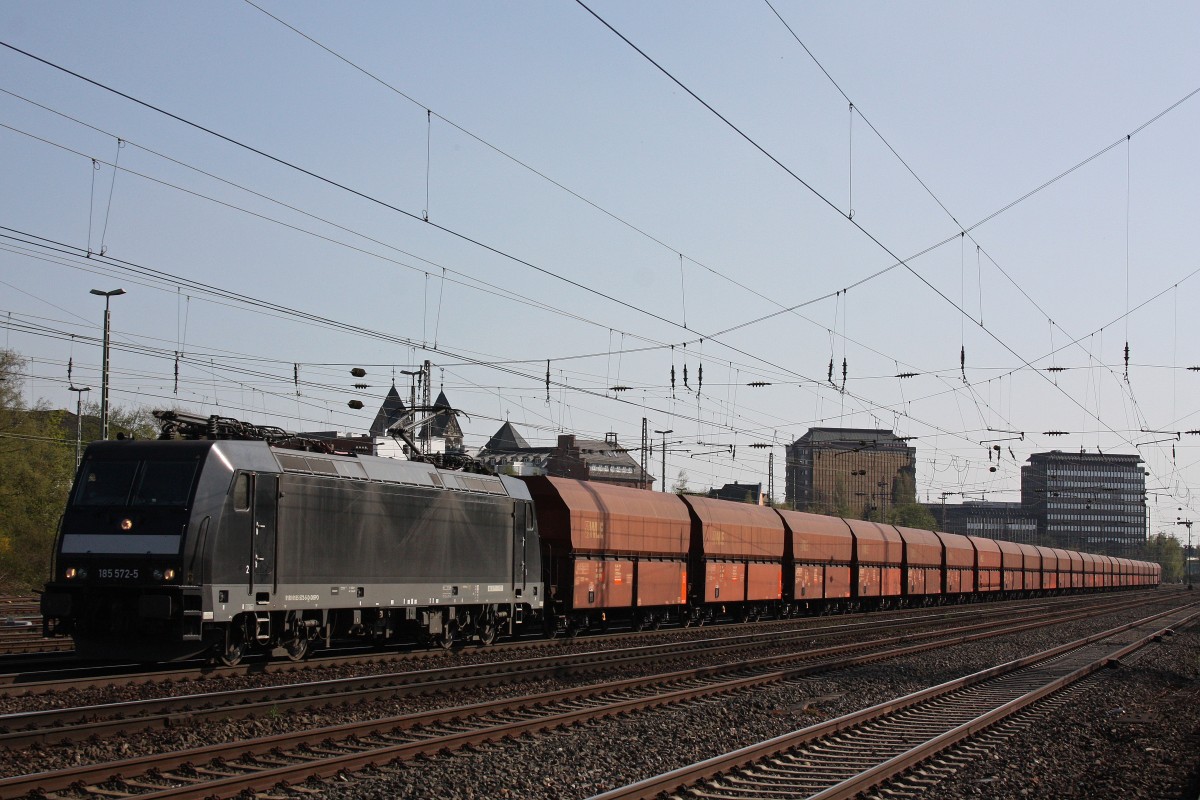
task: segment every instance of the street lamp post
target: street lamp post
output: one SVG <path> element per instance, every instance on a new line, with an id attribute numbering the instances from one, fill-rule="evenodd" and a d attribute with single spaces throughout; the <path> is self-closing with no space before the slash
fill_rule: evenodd
<path id="1" fill-rule="evenodd" d="M 665 465 L 666 459 L 666 435 L 673 433 L 673 429 L 669 429 L 667 430 L 655 430 L 654 433 L 662 435 L 663 439 L 662 446 L 662 480 L 661 491 L 666 492 L 666 469 Z"/>
<path id="2" fill-rule="evenodd" d="M 77 387 L 72 384 L 68 386 L 68 390 L 77 393 L 77 437 L 75 454 L 76 458 L 76 466 L 78 467 L 81 457 L 82 424 L 81 403 L 82 393 L 86 392 L 90 392 L 90 387 Z"/>
<path id="3" fill-rule="evenodd" d="M 101 440 L 108 440 L 109 371 L 110 335 L 110 299 L 114 296 L 126 294 L 122 288 L 109 291 L 94 289 L 90 290 L 90 294 L 105 297 L 105 312 L 103 330 L 102 363 L 101 416 Z"/>

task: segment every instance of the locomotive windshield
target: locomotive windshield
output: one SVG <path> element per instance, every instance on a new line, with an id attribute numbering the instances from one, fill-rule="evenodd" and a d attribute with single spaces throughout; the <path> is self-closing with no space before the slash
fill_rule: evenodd
<path id="1" fill-rule="evenodd" d="M 75 506 L 136 507 L 182 507 L 188 505 L 198 467 L 197 460 L 152 460 L 134 461 L 130 460 L 110 461 L 89 460 L 85 463 L 73 500 Z"/>

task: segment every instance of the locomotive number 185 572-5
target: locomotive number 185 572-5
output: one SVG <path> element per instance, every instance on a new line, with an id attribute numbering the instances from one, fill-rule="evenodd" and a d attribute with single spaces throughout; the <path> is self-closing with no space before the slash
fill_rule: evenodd
<path id="1" fill-rule="evenodd" d="M 139 570 L 128 568 L 100 568 L 98 571 L 98 578 L 103 579 L 132 580 L 139 578 Z"/>

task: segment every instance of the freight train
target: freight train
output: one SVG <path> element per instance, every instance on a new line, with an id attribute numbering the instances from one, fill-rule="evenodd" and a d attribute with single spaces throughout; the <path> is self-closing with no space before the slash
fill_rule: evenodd
<path id="1" fill-rule="evenodd" d="M 320 444 L 218 417 L 193 419 L 167 413 L 163 441 L 95 441 L 85 451 L 56 539 L 51 577 L 40 600 L 45 636 L 72 636 L 79 657 L 155 661 L 210 657 L 231 665 L 253 650 L 300 660 L 315 646 L 351 638 L 380 644 L 399 639 L 446 647 L 468 639 L 486 645 L 503 636 L 575 634 L 615 623 L 639 628 L 785 617 L 796 614 L 1156 586 L 1161 575 L 1157 564 L 1016 543 L 551 477 L 515 478 L 446 468 L 436 463 L 324 452 Z"/>

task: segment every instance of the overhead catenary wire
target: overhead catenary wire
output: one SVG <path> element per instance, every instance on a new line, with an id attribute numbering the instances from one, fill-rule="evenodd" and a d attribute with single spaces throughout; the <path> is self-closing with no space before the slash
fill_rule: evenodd
<path id="1" fill-rule="evenodd" d="M 846 342 L 845 335 L 845 333 L 842 333 L 842 341 Z M 53 113 L 61 115 L 61 113 L 57 112 L 56 111 L 55 113 L 53 109 L 46 109 L 48 110 L 52 110 L 52 114 Z M 223 201 L 217 200 L 213 200 L 218 202 L 216 203 L 222 203 L 223 205 L 227 205 L 229 204 L 224 204 Z M 69 116 L 67 116 L 67 119 L 72 119 L 72 121 L 78 121 L 79 120 L 75 120 Z M 189 190 L 183 190 L 181 191 L 186 191 L 194 194 L 198 194 L 193 192 Z M 204 173 L 203 170 L 198 170 L 204 174 L 209 175 L 211 175 L 208 173 Z M 276 201 L 276 204 L 277 202 L 278 201 L 271 198 L 267 198 L 272 201 Z M 841 290 L 839 294 L 845 293 L 845 290 Z M 287 206 L 287 204 L 281 204 L 287 207 L 294 207 L 292 206 Z M 426 278 L 428 277 L 428 273 L 426 271 Z M 7 94 L 12 94 L 12 92 L 7 92 Z M 283 223 L 281 224 L 287 225 L 287 223 Z M 26 102 L 32 102 L 27 100 L 26 100 Z M 182 163 L 177 161 L 176 161 L 176 163 Z M 22 98 L 23 101 L 26 98 Z M 113 134 L 109 134 L 110 137 Z M 229 184 L 232 185 L 237 186 L 234 184 Z M 207 198 L 205 199 L 210 199 L 211 201 L 211 198 Z M 312 231 L 308 231 L 309 234 Z M 862 281 L 858 282 L 862 284 Z M 224 180 L 222 179 L 216 179 L 219 180 Z M 95 127 L 93 126 L 88 126 L 91 127 Z M 146 177 L 143 174 L 144 178 Z M 152 180 L 156 180 L 154 179 L 149 179 Z M 223 181 L 226 182 L 230 182 L 228 181 Z M 247 191 L 251 191 L 249 190 L 244 190 Z M 200 196 L 198 197 L 202 197 L 204 196 Z M 307 216 L 311 216 L 313 215 L 309 215 Z M 287 226 L 290 227 L 290 225 Z M 442 268 L 445 269 L 445 267 Z M 878 273 L 875 274 L 878 275 Z M 12 95 L 15 96 L 17 95 Z M 87 124 L 82 124 L 85 125 Z M 178 188 L 180 187 L 175 187 Z M 245 187 L 240 187 L 243 188 Z M 252 213 L 254 212 L 249 212 Z M 320 217 L 315 217 L 318 218 Z"/>
<path id="2" fill-rule="evenodd" d="M 576 0 L 577 4 L 647 61 L 668 79 L 712 114 L 737 135 L 803 187 L 822 203 L 842 216 L 855 228 L 945 302 L 954 307 L 962 314 L 963 309 L 904 260 L 900 258 L 880 240 L 859 223 L 845 216 L 834 203 L 735 124 L 593 10 L 582 0 Z M 978 327 L 998 344 L 1032 370 L 1032 364 L 990 329 L 977 322 Z M 1078 400 L 1039 372 L 1041 376 L 1058 389 L 1065 399 L 1082 408 Z M 1061 178 L 1116 146 L 1114 144 L 1051 181 Z M 1191 97 L 1200 92 L 1198 88 L 1172 106 L 1173 109 Z M 1139 131 L 1164 115 L 1171 109 L 1167 109 L 1139 128 Z M 984 221 L 988 221 L 1014 205 L 1014 203 L 987 217 Z M 1025 195 L 1023 200 L 1050 184 L 1049 182 Z M 1111 429 L 1103 420 L 1097 420 L 1102 424 Z M 978 227 L 982 221 L 971 227 Z"/>
<path id="3" fill-rule="evenodd" d="M 0 40 L 0 44 L 37 61 L 173 119 L 294 170 L 413 219 L 419 219 L 414 214 L 294 164 L 183 118 L 147 102 L 138 99 L 27 52 Z M 495 254 L 602 297 L 634 311 L 674 326 L 679 326 L 667 318 L 588 287 L 519 258 L 459 232 L 430 222 L 432 227 Z M 763 360 L 753 354 L 723 342 L 710 335 L 704 335 L 740 355 Z M 783 366 L 771 365 L 778 369 L 788 371 Z"/>
<path id="4" fill-rule="evenodd" d="M 845 339 L 844 340 L 845 342 Z"/>

